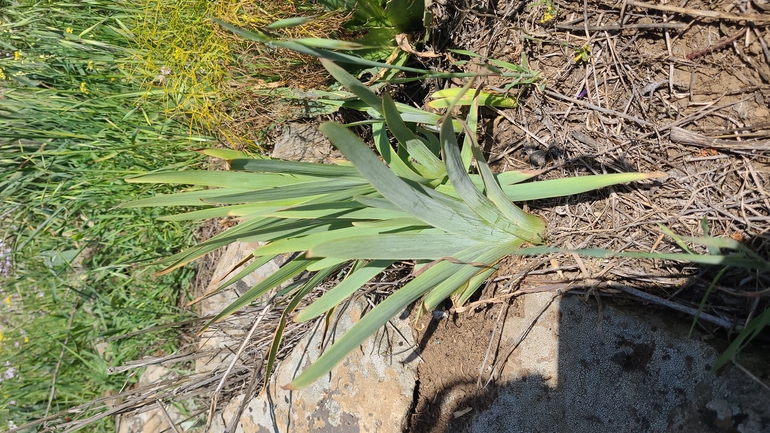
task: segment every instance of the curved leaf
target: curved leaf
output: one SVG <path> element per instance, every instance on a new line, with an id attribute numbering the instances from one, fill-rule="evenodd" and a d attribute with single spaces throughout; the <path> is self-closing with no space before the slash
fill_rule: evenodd
<path id="1" fill-rule="evenodd" d="M 666 173 L 655 172 L 653 173 L 622 173 L 595 175 L 542 181 L 513 185 L 503 186 L 502 189 L 508 198 L 513 201 L 525 201 L 574 195 L 618 184 L 654 178 L 667 177 Z"/>
<path id="2" fill-rule="evenodd" d="M 469 247 L 479 243 L 475 240 L 446 233 L 382 233 L 371 235 L 350 237 L 332 240 L 319 244 L 308 251 L 308 257 L 327 257 L 352 260 L 353 259 L 388 259 L 397 260 L 428 259 L 433 260 L 452 255 Z"/>
<path id="3" fill-rule="evenodd" d="M 314 318 L 337 306 L 341 302 L 373 278 L 389 267 L 395 261 L 383 260 L 376 260 L 371 262 L 349 275 L 341 282 L 310 305 L 303 309 L 294 319 L 297 322 L 303 322 Z"/>
<path id="4" fill-rule="evenodd" d="M 456 275 L 461 274 L 469 279 L 479 271 L 475 268 L 465 265 L 442 261 L 424 271 L 422 274 L 391 295 L 362 318 L 338 340 L 317 360 L 290 383 L 282 388 L 293 390 L 303 388 L 330 371 L 352 351 L 356 349 L 361 343 L 410 304 L 422 296 L 428 291 L 448 278 L 455 278 Z M 461 260 L 474 260 L 485 261 L 495 260 L 503 251 L 507 251 L 511 246 L 506 243 L 490 250 L 488 245 L 477 245 L 457 254 L 456 259 Z"/>
<path id="5" fill-rule="evenodd" d="M 381 195 L 403 210 L 435 227 L 463 236 L 485 241 L 495 241 L 511 237 L 506 232 L 489 226 L 481 220 L 461 214 L 433 198 L 428 194 L 439 194 L 431 190 L 418 190 L 395 175 L 372 153 L 370 149 L 351 132 L 342 126 L 331 123 L 324 123 L 321 129 Z"/>

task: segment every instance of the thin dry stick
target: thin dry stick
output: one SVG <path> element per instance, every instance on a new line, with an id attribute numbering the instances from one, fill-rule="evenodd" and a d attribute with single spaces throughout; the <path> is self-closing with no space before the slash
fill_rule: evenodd
<path id="1" fill-rule="evenodd" d="M 754 28 L 752 28 L 752 30 L 756 36 L 760 43 L 764 54 L 766 63 L 770 66 L 770 50 L 762 35 L 760 33 L 758 29 Z"/>
<path id="2" fill-rule="evenodd" d="M 231 419 L 226 428 L 224 433 L 235 432 L 237 423 L 241 418 L 246 406 L 250 401 L 248 397 L 254 394 L 258 380 L 262 375 L 260 374 L 264 363 L 264 356 L 261 361 L 253 370 L 251 378 L 245 394 L 240 404 L 238 409 Z"/>
<path id="3" fill-rule="evenodd" d="M 144 367 L 151 365 L 160 365 L 172 363 L 179 363 L 188 361 L 215 354 L 218 350 L 208 350 L 206 351 L 198 351 L 191 353 L 175 354 L 159 358 L 151 357 L 150 358 L 133 361 L 129 361 L 120 366 L 114 367 L 107 368 L 107 374 L 111 375 L 124 372 L 133 369 Z"/>
<path id="4" fill-rule="evenodd" d="M 603 108 L 596 105 L 563 95 L 557 92 L 545 89 L 544 93 L 549 96 L 560 99 L 588 108 L 610 115 L 619 117 L 639 124 L 645 126 L 653 126 L 652 123 L 646 121 L 633 116 L 627 115 L 623 113 L 613 110 Z"/>
<path id="5" fill-rule="evenodd" d="M 174 431 L 176 433 L 181 433 L 181 432 L 172 419 L 170 415 L 160 401 L 156 399 L 155 402 L 158 408 L 159 408 L 169 424 Z"/>
<path id="6" fill-rule="evenodd" d="M 488 107 L 492 110 L 498 114 L 504 117 L 515 126 L 545 147 L 547 148 L 549 146 L 547 142 L 538 137 L 524 126 L 519 124 L 513 117 L 506 112 L 500 110 L 494 107 Z"/>
<path id="7" fill-rule="evenodd" d="M 659 133 L 672 128 L 690 123 L 718 111 L 748 100 L 754 98 L 754 94 L 740 100 L 719 106 L 713 106 L 726 94 L 722 94 L 717 100 L 709 104 L 707 108 L 702 109 L 697 113 L 675 121 L 663 126 L 659 127 L 654 131 L 649 132 L 635 138 L 638 140 L 642 140 Z"/>
<path id="8" fill-rule="evenodd" d="M 627 5 L 631 6 L 668 12 L 679 13 L 685 15 L 699 17 L 720 19 L 734 21 L 753 21 L 755 24 L 770 23 L 770 15 L 750 14 L 736 14 L 687 8 L 672 6 L 646 3 L 633 0 L 627 0 Z"/>
<path id="9" fill-rule="evenodd" d="M 763 381 L 740 364 L 737 361 L 733 360 L 733 364 L 755 381 L 763 387 L 769 391 L 770 391 L 770 386 L 769 386 L 763 382 Z"/>
<path id="10" fill-rule="evenodd" d="M 677 127 L 672 127 L 670 130 L 670 138 L 672 142 L 695 146 L 728 150 L 736 150 L 765 151 L 770 150 L 770 141 L 746 141 L 742 142 L 731 140 L 727 140 L 715 139 Z"/>
<path id="11" fill-rule="evenodd" d="M 684 57 L 688 60 L 693 60 L 711 53 L 722 49 L 730 45 L 744 34 L 745 34 L 748 28 L 744 28 L 733 35 L 718 42 L 717 43 L 703 49 L 690 53 Z"/>
<path id="12" fill-rule="evenodd" d="M 599 32 L 602 31 L 617 31 L 637 29 L 672 29 L 674 30 L 687 28 L 687 24 L 681 23 L 633 23 L 631 24 L 623 24 L 587 26 L 587 30 Z M 560 30 L 577 31 L 586 31 L 586 26 L 580 25 L 575 25 L 557 24 L 553 27 Z"/>
<path id="13" fill-rule="evenodd" d="M 477 388 L 483 388 L 481 383 L 485 367 L 493 346 L 497 332 L 500 327 L 500 320 L 502 317 L 503 313 L 507 308 L 509 304 L 499 306 L 501 307 L 497 318 L 495 327 L 491 336 L 489 342 L 484 358 L 480 366 L 477 381 Z"/>
<path id="14" fill-rule="evenodd" d="M 206 428 L 207 432 L 210 429 L 219 395 L 220 392 L 224 386 L 227 378 L 234 367 L 238 359 L 244 350 L 259 325 L 270 309 L 271 309 L 275 294 L 266 302 L 266 304 L 262 311 L 252 327 L 244 338 L 237 352 L 235 353 L 231 362 L 214 392 L 207 421 Z"/>
<path id="15" fill-rule="evenodd" d="M 551 298 L 543 307 L 537 315 L 532 319 L 527 327 L 522 331 L 505 356 L 496 361 L 492 368 L 492 371 L 484 386 L 485 389 L 494 378 L 496 369 L 498 377 L 502 372 L 503 364 L 511 355 L 533 328 L 538 320 L 553 303 L 556 298 L 562 294 L 562 290 L 557 290 L 555 294 Z"/>
<path id="16" fill-rule="evenodd" d="M 698 313 L 697 309 L 684 306 L 627 286 L 608 281 L 606 287 L 620 290 L 624 292 L 640 298 L 646 301 L 667 307 L 694 316 Z M 726 329 L 733 329 L 733 324 L 735 329 L 739 330 L 743 328 L 743 324 L 739 323 L 733 323 L 719 317 L 714 316 L 704 312 L 700 312 L 699 319 L 715 324 Z"/>

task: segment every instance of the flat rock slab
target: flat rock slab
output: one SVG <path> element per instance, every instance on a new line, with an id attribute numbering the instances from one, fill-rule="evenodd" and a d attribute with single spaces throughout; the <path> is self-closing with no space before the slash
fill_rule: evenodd
<path id="1" fill-rule="evenodd" d="M 312 123 L 303 123 L 291 122 L 283 126 L 282 134 L 275 142 L 271 157 L 285 160 L 322 163 L 330 163 L 334 160 L 343 158 L 341 153 L 334 148 L 331 143 L 319 129 L 317 125 Z"/>
<path id="2" fill-rule="evenodd" d="M 279 387 L 287 384 L 319 357 L 323 330 L 317 329 L 305 336 L 296 346 L 291 355 L 280 364 L 266 392 L 247 403 L 237 427 L 237 433 L 276 432 L 319 432 L 356 433 L 360 432 L 399 433 L 403 431 L 413 401 L 418 357 L 414 354 L 410 319 L 406 318 L 392 320 L 385 331 L 371 337 L 330 373 L 308 387 L 298 391 L 285 391 Z M 337 325 L 325 337 L 335 340 L 360 319 L 367 304 L 359 298 L 338 315 Z M 224 431 L 225 424 L 231 420 L 241 402 L 242 397 L 230 402 L 213 426 L 212 431 Z"/>
<path id="3" fill-rule="evenodd" d="M 201 336 L 198 346 L 199 352 L 215 352 L 212 356 L 196 359 L 196 373 L 203 373 L 225 366 L 230 362 L 233 352 L 227 348 L 236 347 L 245 333 L 238 330 L 238 325 L 246 330 L 254 318 L 243 316 L 229 319 L 231 324 L 223 331 L 215 326 L 207 329 Z M 214 315 L 219 313 L 242 294 L 278 270 L 279 266 L 275 261 L 270 261 L 231 286 L 201 301 L 197 305 L 199 316 L 205 316 Z M 210 285 L 206 290 L 207 293 L 214 291 L 223 283 L 243 269 L 248 263 L 236 268 L 237 264 L 251 255 L 261 244 L 254 242 L 234 242 L 227 246 L 214 271 Z"/>
<path id="4" fill-rule="evenodd" d="M 584 303 L 577 297 L 554 298 L 551 293 L 527 295 L 516 313 L 506 319 L 501 346 L 503 354 L 511 353 L 497 381 L 497 396 L 489 408 L 473 415 L 470 422 L 455 431 L 484 432 L 675 432 L 770 432 L 770 392 L 736 368 L 719 377 L 710 372 L 717 353 L 711 346 L 687 335 L 685 325 L 666 322 L 659 317 L 633 313 L 606 306 L 600 312 L 595 304 Z M 539 314 L 541 318 L 528 334 L 524 331 Z"/>

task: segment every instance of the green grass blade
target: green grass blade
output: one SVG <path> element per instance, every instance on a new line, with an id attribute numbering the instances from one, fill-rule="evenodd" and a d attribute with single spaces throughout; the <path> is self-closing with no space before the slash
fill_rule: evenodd
<path id="1" fill-rule="evenodd" d="M 455 306 L 463 306 L 465 303 L 492 274 L 497 271 L 497 268 L 492 267 L 482 270 L 481 272 L 470 279 L 467 286 L 457 298 L 455 302 Z"/>
<path id="2" fill-rule="evenodd" d="M 468 266 L 442 261 L 424 271 L 422 274 L 391 295 L 362 318 L 326 351 L 322 356 L 306 369 L 289 384 L 283 387 L 286 389 L 295 390 L 303 388 L 329 372 L 352 351 L 361 345 L 364 341 L 386 323 L 401 312 L 407 306 L 422 296 L 428 291 L 457 272 L 469 272 Z M 491 254 L 485 255 L 484 251 L 489 249 L 489 245 L 477 245 L 462 252 L 455 257 L 459 260 L 493 260 L 495 254 L 500 254 L 496 247 Z M 475 269 L 470 276 L 479 272 Z"/>
<path id="3" fill-rule="evenodd" d="M 382 108 L 383 100 L 375 94 L 375 93 L 354 77 L 333 62 L 325 59 L 321 59 L 321 63 L 327 70 L 337 81 L 363 101 L 371 108 L 375 110 L 382 116 Z"/>
<path id="4" fill-rule="evenodd" d="M 452 255 L 469 247 L 477 244 L 477 241 L 467 238 L 446 233 L 382 233 L 373 235 L 357 236 L 331 240 L 313 247 L 308 253 L 308 257 L 329 257 L 343 259 L 386 259 L 395 260 L 428 259 L 433 260 Z"/>
<path id="5" fill-rule="evenodd" d="M 234 159 L 229 162 L 232 170 L 240 170 L 250 172 L 263 172 L 272 173 L 293 174 L 320 177 L 360 177 L 360 175 L 354 167 L 348 166 L 332 165 L 302 162 L 285 161 L 272 159 Z"/>
<path id="6" fill-rule="evenodd" d="M 407 72 L 411 72 L 421 74 L 428 74 L 432 71 L 372 61 L 356 56 L 310 47 L 291 41 L 272 40 L 268 38 L 263 34 L 244 30 L 215 18 L 213 20 L 223 27 L 240 36 L 245 39 L 265 43 L 267 43 L 321 59 L 327 59 L 336 62 L 353 64 L 363 68 L 370 68 L 374 67 L 379 68 L 395 69 Z"/>
<path id="7" fill-rule="evenodd" d="M 353 226 L 344 227 L 349 224 L 341 222 L 330 224 L 326 230 L 298 237 L 278 239 L 260 248 L 253 254 L 257 256 L 268 255 L 274 255 L 293 252 L 310 250 L 318 245 L 331 241 L 342 240 L 342 239 L 365 236 L 374 236 L 380 233 L 384 229 Z"/>
<path id="8" fill-rule="evenodd" d="M 336 306 L 373 278 L 392 265 L 395 261 L 381 260 L 376 260 L 371 262 L 349 275 L 341 282 L 299 313 L 294 320 L 297 322 L 303 322 L 314 318 L 325 313 Z"/>
<path id="9" fill-rule="evenodd" d="M 671 237 L 677 244 L 681 248 L 688 254 L 694 254 L 685 243 L 683 239 L 668 228 L 658 223 L 659 228 L 667 235 Z"/>
<path id="10" fill-rule="evenodd" d="M 397 176 L 412 180 L 419 183 L 428 183 L 427 179 L 414 172 L 401 157 L 391 147 L 388 136 L 386 127 L 384 123 L 377 123 L 372 125 L 372 129 L 375 147 L 385 162 Z"/>
<path id="11" fill-rule="evenodd" d="M 256 190 L 317 181 L 317 178 L 309 176 L 276 174 L 263 174 L 259 176 L 249 173 L 226 171 L 205 171 L 191 170 L 187 171 L 153 173 L 126 178 L 126 182 L 133 183 L 149 183 L 182 184 L 212 187 L 235 188 L 251 190 Z"/>
<path id="12" fill-rule="evenodd" d="M 535 215 L 528 214 L 513 204 L 500 187 L 484 157 L 480 147 L 472 144 L 472 151 L 476 160 L 478 169 L 483 180 L 487 195 L 505 217 L 514 225 L 518 226 L 521 230 L 510 231 L 515 235 L 520 237 L 533 243 L 538 243 L 542 242 L 542 235 L 545 230 L 545 221 Z"/>
<path id="13" fill-rule="evenodd" d="M 518 105 L 516 99 L 512 97 L 501 95 L 496 95 L 485 92 L 478 92 L 478 104 L 482 106 L 490 106 L 510 108 L 514 108 Z M 434 99 L 427 104 L 434 109 L 448 108 L 459 94 L 462 89 L 458 88 L 451 88 L 438 91 L 430 96 Z M 472 105 L 475 98 L 473 94 L 465 93 L 455 103 L 455 105 L 466 106 Z"/>
<path id="14" fill-rule="evenodd" d="M 307 268 L 308 271 L 317 271 L 329 267 L 348 262 L 348 261 L 344 259 L 329 258 L 325 258 L 314 262 L 310 264 Z"/>
<path id="15" fill-rule="evenodd" d="M 478 190 L 465 170 L 464 165 L 456 138 L 450 122 L 444 122 L 441 127 L 440 139 L 448 174 L 451 184 L 462 200 L 478 215 L 492 225 L 512 233 L 517 231 L 516 226 L 511 224 L 495 205 Z"/>
<path id="16" fill-rule="evenodd" d="M 348 220 L 381 220 L 410 217 L 410 215 L 400 210 L 390 210 L 379 208 L 370 208 L 366 207 L 352 208 L 348 210 L 335 209 L 334 207 L 325 209 L 320 208 L 310 209 L 307 207 L 295 207 L 295 208 L 278 211 L 267 215 L 279 218 L 306 219 L 307 218 L 334 218 Z M 346 202 L 360 206 L 359 202 Z"/>
<path id="17" fill-rule="evenodd" d="M 289 316 L 297 307 L 307 294 L 309 294 L 317 285 L 321 283 L 330 275 L 340 267 L 332 267 L 318 272 L 304 284 L 300 288 L 294 295 L 289 303 L 283 311 L 277 327 L 276 328 L 269 353 L 267 357 L 267 363 L 265 373 L 265 382 L 268 382 L 274 366 L 281 344 L 286 324 Z"/>
<path id="18" fill-rule="evenodd" d="M 519 255 L 535 255 L 553 253 L 575 253 L 584 256 L 602 258 L 623 257 L 634 258 L 668 260 L 697 263 L 712 265 L 732 266 L 736 267 L 760 270 L 770 270 L 770 263 L 746 258 L 743 254 L 725 255 L 708 255 L 673 253 L 624 252 L 618 252 L 601 249 L 587 249 L 573 250 L 560 248 L 544 247 L 531 247 L 517 250 L 514 254 Z"/>
<path id="19" fill-rule="evenodd" d="M 706 302 L 716 284 L 719 280 L 730 267 L 723 267 L 717 274 L 711 282 L 704 295 L 700 303 L 688 333 L 688 337 L 691 337 L 693 331 L 702 312 L 705 307 Z"/>
<path id="20" fill-rule="evenodd" d="M 502 186 L 503 190 L 510 200 L 517 202 L 573 195 L 595 190 L 612 185 L 666 176 L 666 173 L 621 173 L 598 175 L 584 176 L 576 178 L 570 178 L 542 181 L 516 185 Z"/>
<path id="21" fill-rule="evenodd" d="M 199 150 L 199 152 L 205 155 L 214 157 L 219 159 L 228 160 L 228 161 L 238 159 L 265 159 L 260 155 L 256 154 L 252 154 L 245 152 L 228 149 L 212 148 L 207 148 Z"/>
<path id="22" fill-rule="evenodd" d="M 269 262 L 275 258 L 275 256 L 265 256 L 261 257 L 257 257 L 250 263 L 235 275 L 225 282 L 218 287 L 216 291 L 222 290 L 239 281 L 251 273 L 255 271 Z"/>
<path id="23" fill-rule="evenodd" d="M 494 272 L 493 266 L 501 259 L 517 249 L 524 243 L 520 238 L 516 240 L 491 246 L 487 246 L 487 250 L 480 255 L 470 260 L 463 260 L 468 262 L 483 263 L 487 265 L 486 267 L 475 265 L 466 264 L 452 274 L 430 291 L 423 301 L 423 307 L 424 311 L 431 311 L 452 294 L 456 290 L 475 276 L 481 273 Z"/>
<path id="24" fill-rule="evenodd" d="M 156 263 L 161 264 L 172 263 L 158 274 L 165 274 L 203 256 L 204 255 L 217 249 L 239 240 L 240 237 L 248 235 L 251 232 L 269 224 L 271 220 L 260 218 L 257 218 L 244 222 L 221 233 L 202 243 L 166 258 L 157 261 Z"/>
<path id="25" fill-rule="evenodd" d="M 368 227 L 385 229 L 390 230 L 401 229 L 400 232 L 410 231 L 417 232 L 431 228 L 422 221 L 412 216 L 407 216 L 400 218 L 395 218 L 372 221 L 354 221 L 353 225 L 357 227 Z"/>
<path id="26" fill-rule="evenodd" d="M 148 198 L 136 200 L 120 204 L 120 208 L 158 207 L 179 206 L 210 206 L 202 200 L 224 195 L 228 195 L 236 193 L 246 192 L 248 190 L 232 188 L 217 189 L 193 191 L 173 194 L 163 194 Z"/>
<path id="27" fill-rule="evenodd" d="M 473 146 L 477 145 L 478 117 L 478 100 L 474 98 L 470 106 L 466 122 L 467 129 L 465 131 L 463 146 L 461 150 L 461 158 L 464 170 L 467 174 L 469 172 L 473 154 L 472 150 Z"/>
<path id="28" fill-rule="evenodd" d="M 407 126 L 402 119 L 393 101 L 388 93 L 384 93 L 382 100 L 382 112 L 385 118 L 390 131 L 397 140 L 407 151 L 411 157 L 421 165 L 424 170 L 423 175 L 432 178 L 437 178 L 442 176 L 446 173 L 446 169 L 440 159 L 419 139 L 414 134 Z"/>
<path id="29" fill-rule="evenodd" d="M 728 362 L 735 359 L 736 355 L 752 340 L 758 336 L 762 330 L 770 324 L 770 309 L 768 309 L 746 324 L 744 328 L 722 355 L 718 357 L 712 369 L 712 373 L 718 370 Z"/>
<path id="30" fill-rule="evenodd" d="M 243 211 L 248 209 L 250 212 L 254 212 L 254 206 L 249 204 L 245 205 L 226 206 L 193 211 L 174 215 L 162 216 L 156 219 L 160 221 L 188 221 L 215 218 L 221 218 L 230 216 L 232 211 Z"/>
<path id="31" fill-rule="evenodd" d="M 228 317 L 239 310 L 245 307 L 269 291 L 299 274 L 305 270 L 312 261 L 300 256 L 287 263 L 282 266 L 275 272 L 240 296 L 233 302 L 226 307 L 203 327 L 200 332 L 204 330 L 209 326 Z"/>
<path id="32" fill-rule="evenodd" d="M 310 22 L 315 18 L 312 17 L 293 17 L 291 18 L 281 19 L 274 22 L 268 25 L 267 28 L 272 30 L 277 29 L 281 29 L 294 27 L 299 26 L 306 24 Z"/>
<path id="33" fill-rule="evenodd" d="M 297 39 L 293 39 L 292 42 L 312 48 L 320 48 L 326 50 L 359 50 L 369 48 L 364 45 L 358 43 L 346 41 L 320 38 L 301 38 Z"/>
<path id="34" fill-rule="evenodd" d="M 219 196 L 206 199 L 206 202 L 210 204 L 233 204 L 259 202 L 273 200 L 308 197 L 342 191 L 349 191 L 356 187 L 367 186 L 365 181 L 361 180 L 347 180 L 343 179 L 325 180 L 317 180 L 313 182 L 306 182 L 289 184 L 266 189 L 262 189 Z"/>

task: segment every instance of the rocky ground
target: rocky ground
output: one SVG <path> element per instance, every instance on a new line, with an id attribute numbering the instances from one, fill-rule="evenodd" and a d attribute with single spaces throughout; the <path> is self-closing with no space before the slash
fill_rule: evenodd
<path id="1" fill-rule="evenodd" d="M 542 258 L 510 258 L 466 309 L 451 308 L 415 323 L 409 313 L 364 348 L 309 393 L 291 394 L 278 389 L 318 350 L 311 327 L 290 327 L 277 378 L 258 399 L 260 360 L 271 334 L 266 324 L 242 349 L 240 344 L 259 312 L 247 310 L 197 344 L 215 352 L 208 356 L 197 355 L 200 379 L 211 384 L 201 395 L 216 396 L 210 418 L 213 431 L 223 431 L 232 419 L 241 420 L 237 431 L 405 431 L 412 432 L 499 431 L 614 431 L 753 432 L 770 431 L 770 368 L 766 360 L 766 338 L 718 377 L 710 372 L 715 358 L 735 334 L 735 326 L 765 310 L 770 277 L 752 271 L 728 270 L 714 285 L 692 337 L 687 335 L 694 315 L 719 269 L 657 261 L 589 259 L 565 255 Z M 526 55 L 530 69 L 540 72 L 542 91 L 532 86 L 511 88 L 519 106 L 509 109 L 485 109 L 480 137 L 496 170 L 541 169 L 543 179 L 628 171 L 665 171 L 667 178 L 565 198 L 527 203 L 528 208 L 548 220 L 549 245 L 663 252 L 680 251 L 678 244 L 661 233 L 659 223 L 681 235 L 730 237 L 767 257 L 770 246 L 770 109 L 770 41 L 767 5 L 743 1 L 699 0 L 667 5 L 627 1 L 541 1 L 537 2 L 436 0 L 433 7 L 436 23 L 431 46 L 414 48 L 446 54 L 438 59 L 414 57 L 426 67 L 458 68 L 448 48 L 471 50 L 487 58 L 517 63 Z M 278 142 L 276 156 L 324 161 L 333 151 L 306 126 L 293 124 Z M 437 80 L 389 89 L 401 100 L 422 106 L 431 92 L 463 83 Z M 368 307 L 364 297 L 352 305 L 342 322 L 354 322 Z M 364 290 L 374 302 L 395 286 L 381 283 Z M 237 260 L 209 259 L 208 266 L 229 270 Z M 486 88 L 503 89 L 509 83 L 498 77 L 487 77 Z M 234 352 L 243 354 L 229 374 L 223 373 Z M 395 269 L 389 283 L 403 281 L 403 269 Z M 219 393 L 212 392 L 221 377 L 228 378 Z M 483 70 L 483 62 L 460 67 Z M 215 303 L 203 315 L 217 311 Z M 268 313 L 266 323 L 279 314 Z"/>

